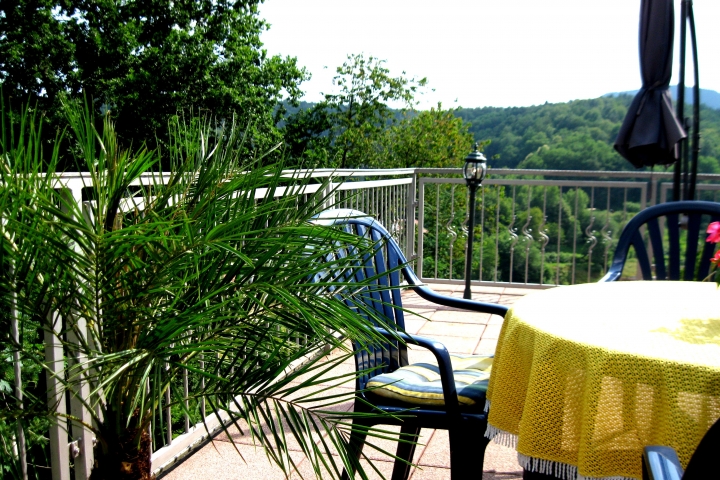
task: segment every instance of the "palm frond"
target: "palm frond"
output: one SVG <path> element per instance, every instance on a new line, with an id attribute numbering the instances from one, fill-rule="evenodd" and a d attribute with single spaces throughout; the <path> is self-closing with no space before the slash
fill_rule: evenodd
<path id="1" fill-rule="evenodd" d="M 3 129 L 0 205 L 3 266 L 13 265 L 2 278 L 3 306 L 15 301 L 20 322 L 53 333 L 70 360 L 61 382 L 91 413 L 98 444 L 95 454 L 99 464 L 112 463 L 117 448 L 141 449 L 149 426 L 155 431 L 172 429 L 161 412 L 169 408 L 191 416 L 190 403 L 206 402 L 209 412 L 239 428 L 243 426 L 287 474 L 298 469 L 288 452 L 290 442 L 298 442 L 320 476 L 324 470 L 339 477 L 343 465 L 357 469 L 357 461 L 347 454 L 348 420 L 355 414 L 333 410 L 336 405 L 353 398 L 352 390 L 340 394 L 325 383 L 351 380 L 355 374 L 332 375 L 338 360 L 322 360 L 326 347 L 342 347 L 341 337 L 367 344 L 383 341 L 372 326 L 385 321 L 359 303 L 340 301 L 363 287 L 344 273 L 358 268 L 374 247 L 370 241 L 310 221 L 329 201 L 327 184 L 311 189 L 312 178 L 288 177 L 279 164 L 266 165 L 264 158 L 246 160 L 239 157 L 246 133 L 233 125 L 216 129 L 211 120 L 175 121 L 168 153 L 173 170 L 161 173 L 159 151 L 122 149 L 109 118 L 95 119 L 89 107 L 66 103 L 68 130 L 74 134 L 76 162 L 90 173 L 84 202 L 79 203 L 57 185 L 55 167 L 60 152 L 55 148 L 50 159 L 44 158 L 34 126 L 39 120 L 26 114 L 18 128 Z M 47 321 L 51 314 L 63 317 L 63 330 L 55 333 Z M 190 377 L 194 387 L 187 397 L 178 381 Z M 26 352 L 26 357 L 51 371 L 40 355 Z M 79 398 L 77 385 L 88 382 L 91 395 Z M 100 468 L 98 476 L 111 474 Z M 16 138 L 8 131 L 21 131 Z"/>

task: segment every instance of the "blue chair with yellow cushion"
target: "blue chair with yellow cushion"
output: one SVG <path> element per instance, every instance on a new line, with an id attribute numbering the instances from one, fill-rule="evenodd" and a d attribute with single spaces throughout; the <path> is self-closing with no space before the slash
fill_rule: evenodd
<path id="1" fill-rule="evenodd" d="M 450 440 L 451 475 L 453 479 L 482 478 L 484 452 L 488 442 L 484 435 L 486 428 L 485 394 L 492 364 L 492 356 L 468 355 L 451 355 L 445 346 L 431 339 L 405 333 L 404 312 L 400 295 L 402 280 L 421 297 L 439 305 L 504 316 L 508 308 L 502 305 L 479 302 L 439 295 L 420 282 L 395 241 L 383 226 L 373 219 L 358 211 L 343 209 L 325 211 L 316 218 L 316 222 L 338 226 L 346 231 L 369 239 L 374 246 L 374 254 L 366 256 L 364 263 L 345 275 L 343 282 L 374 280 L 373 287 L 365 287 L 344 300 L 368 317 L 388 342 L 375 345 L 354 345 L 357 371 L 364 373 L 357 378 L 355 411 L 370 413 L 386 412 L 394 416 L 358 417 L 354 420 L 350 442 L 355 454 L 360 458 L 368 429 L 378 424 L 400 425 L 404 440 L 398 443 L 396 456 L 404 461 L 396 460 L 392 476 L 393 480 L 407 479 L 420 428 L 448 429 Z M 415 345 L 428 349 L 435 357 L 436 362 L 409 364 L 407 345 Z"/>

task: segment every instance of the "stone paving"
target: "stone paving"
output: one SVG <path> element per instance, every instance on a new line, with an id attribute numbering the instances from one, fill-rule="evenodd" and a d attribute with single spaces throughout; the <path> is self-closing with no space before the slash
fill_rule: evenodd
<path id="1" fill-rule="evenodd" d="M 422 299 L 411 291 L 405 291 L 403 295 L 403 306 L 424 318 L 418 316 L 406 318 L 406 329 L 409 333 L 430 337 L 444 344 L 451 353 L 486 354 L 494 352 L 502 322 L 500 317 L 464 311 L 436 305 Z M 268 460 L 263 449 L 254 446 L 252 440 L 238 431 L 230 430 L 229 435 L 221 434 L 191 457 L 163 476 L 163 480 L 213 480 L 228 479 L 251 480 L 270 480 L 287 478 L 279 468 Z M 413 462 L 419 466 L 411 472 L 410 480 L 432 479 L 437 480 L 450 479 L 449 445 L 447 431 L 423 429 Z M 516 453 L 511 449 L 491 443 L 486 452 L 483 480 L 506 480 L 522 478 L 522 470 L 517 461 Z M 472 297 L 476 300 L 510 305 L 523 295 L 532 291 L 528 289 L 495 287 L 474 287 Z M 389 480 L 393 465 L 392 458 L 367 447 L 364 452 L 383 476 Z M 299 447 L 290 447 L 290 457 L 296 462 L 303 479 L 315 478 L 314 472 Z M 448 285 L 436 284 L 431 287 L 439 293 L 461 297 L 464 289 L 461 285 Z M 412 347 L 410 354 L 410 363 L 434 359 L 430 352 Z M 388 440 L 372 440 L 378 447 L 394 452 L 396 445 Z M 338 368 L 343 371 L 354 370 L 352 359 Z M 354 384 L 348 383 L 334 388 L 351 392 Z M 371 479 L 381 477 L 369 467 L 365 469 Z M 337 407 L 342 410 L 348 410 L 353 407 L 351 401 Z M 296 479 L 302 478 L 296 473 L 289 478 Z M 330 356 L 339 355 L 339 352 L 331 352 Z"/>

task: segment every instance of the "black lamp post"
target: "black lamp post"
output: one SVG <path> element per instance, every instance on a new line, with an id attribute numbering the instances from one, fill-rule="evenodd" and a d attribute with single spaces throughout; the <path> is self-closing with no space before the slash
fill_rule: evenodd
<path id="1" fill-rule="evenodd" d="M 487 169 L 486 158 L 478 149 L 478 144 L 476 143 L 473 151 L 465 159 L 465 164 L 463 168 L 463 174 L 469 189 L 469 221 L 468 238 L 466 255 L 465 278 L 465 289 L 463 299 L 471 299 L 471 288 L 470 290 L 473 244 L 473 236 L 475 225 L 475 203 L 477 187 L 481 184 L 486 175 Z"/>

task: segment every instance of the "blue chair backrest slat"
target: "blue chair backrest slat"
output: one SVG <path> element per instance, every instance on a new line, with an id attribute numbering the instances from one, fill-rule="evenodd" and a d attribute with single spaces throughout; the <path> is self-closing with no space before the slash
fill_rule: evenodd
<path id="1" fill-rule="evenodd" d="M 666 217 L 666 228 L 668 229 L 669 245 L 669 268 L 670 272 L 669 277 L 670 280 L 679 280 L 680 276 L 680 230 L 679 215 L 676 213 L 669 213 Z M 652 277 L 643 277 L 647 279 Z"/>
<path id="2" fill-rule="evenodd" d="M 395 289 L 399 287 L 399 282 L 394 284 L 388 272 L 388 268 L 386 262 L 387 254 L 387 246 L 376 229 L 372 229 L 372 240 L 376 246 L 375 263 L 376 273 L 381 276 L 378 279 L 378 284 L 381 288 L 379 293 L 382 304 L 381 305 L 384 315 L 388 318 L 395 319 L 395 314 L 396 310 L 393 306 L 393 300 L 389 288 L 390 287 Z"/>
<path id="3" fill-rule="evenodd" d="M 659 280 L 665 280 L 666 278 L 665 258 L 663 249 L 661 232 L 658 223 L 657 218 L 654 218 L 648 221 L 647 225 L 656 266 L 656 275 Z"/>
<path id="4" fill-rule="evenodd" d="M 651 276 L 651 268 L 647 250 L 641 234 L 639 229 L 632 238 L 631 243 L 635 249 L 637 257 L 641 270 L 643 277 Z"/>
<path id="5" fill-rule="evenodd" d="M 381 298 L 377 289 L 372 287 L 378 283 L 377 279 L 375 279 L 372 284 L 363 290 L 362 297 L 366 304 L 371 307 L 374 311 L 381 312 L 383 311 Z M 363 282 L 376 276 L 375 259 L 375 254 L 365 253 L 363 260 L 363 268 L 358 270 L 356 277 L 357 280 Z M 369 238 L 367 230 L 365 226 L 360 224 L 355 225 L 357 235 L 362 237 Z"/>
<path id="6" fill-rule="evenodd" d="M 688 216 L 688 224 L 686 242 L 686 249 L 684 279 L 686 281 L 692 281 L 694 278 L 696 273 L 696 269 L 698 245 L 700 225 L 702 215 L 699 213 L 690 213 Z"/>
<path id="7" fill-rule="evenodd" d="M 391 248 L 387 248 L 388 259 L 388 263 L 390 282 L 394 287 L 400 286 L 401 282 L 401 273 L 399 268 L 402 263 L 396 251 Z M 394 312 L 396 324 L 400 330 L 405 331 L 404 313 L 402 308 L 396 308 Z M 401 291 L 399 287 L 391 289 L 392 303 L 398 307 L 402 307 Z"/>

